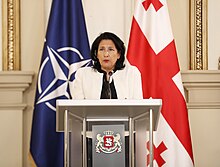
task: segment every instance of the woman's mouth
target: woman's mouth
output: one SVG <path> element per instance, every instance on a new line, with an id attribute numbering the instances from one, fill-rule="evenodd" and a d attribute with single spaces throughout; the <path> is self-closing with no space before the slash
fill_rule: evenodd
<path id="1" fill-rule="evenodd" d="M 110 61 L 108 60 L 104 60 L 105 63 L 108 63 Z"/>

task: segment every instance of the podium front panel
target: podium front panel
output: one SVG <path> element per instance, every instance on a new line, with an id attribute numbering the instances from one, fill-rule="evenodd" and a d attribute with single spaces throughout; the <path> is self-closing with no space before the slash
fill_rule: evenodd
<path id="1" fill-rule="evenodd" d="M 97 167 L 101 166 L 110 167 L 116 166 L 125 167 L 125 146 L 124 125 L 119 125 L 115 124 L 113 125 L 94 125 L 92 129 L 93 136 L 92 153 L 92 157 L 93 167 Z"/>

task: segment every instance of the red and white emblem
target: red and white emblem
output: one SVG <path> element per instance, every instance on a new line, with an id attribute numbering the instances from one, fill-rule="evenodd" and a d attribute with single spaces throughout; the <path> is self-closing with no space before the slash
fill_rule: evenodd
<path id="1" fill-rule="evenodd" d="M 108 154 L 116 152 L 118 153 L 122 151 L 122 149 L 121 145 L 122 145 L 121 141 L 121 137 L 119 133 L 118 132 L 115 136 L 113 131 L 105 131 L 104 130 L 103 135 L 99 134 L 96 135 L 96 139 L 97 139 L 95 144 L 96 146 L 96 152 L 99 153 L 103 152 L 104 153 L 108 153 Z"/>

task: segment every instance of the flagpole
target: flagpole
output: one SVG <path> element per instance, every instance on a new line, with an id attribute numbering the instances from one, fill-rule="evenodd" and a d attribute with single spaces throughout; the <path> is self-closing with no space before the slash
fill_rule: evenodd
<path id="1" fill-rule="evenodd" d="M 86 120 L 84 117 L 83 122 L 83 167 L 87 167 L 87 155 L 86 157 L 87 153 L 86 155 L 87 151 L 86 138 Z"/>
<path id="2" fill-rule="evenodd" d="M 133 134 L 134 128 L 134 120 L 131 118 L 129 118 L 129 151 L 130 149 L 129 154 L 129 162 L 130 166 L 129 164 L 130 167 L 134 167 L 134 143 L 133 145 L 134 137 L 134 132 Z"/>
<path id="3" fill-rule="evenodd" d="M 149 135 L 150 149 L 149 148 L 150 152 L 150 167 L 153 167 L 153 158 L 154 160 L 153 153 L 153 111 L 154 110 L 150 109 L 150 131 Z"/>
<path id="4" fill-rule="evenodd" d="M 69 156 L 68 158 L 69 153 L 68 155 L 69 150 L 68 135 L 68 110 L 65 110 L 64 117 L 64 141 L 65 139 L 64 146 L 64 167 L 69 167 Z"/>

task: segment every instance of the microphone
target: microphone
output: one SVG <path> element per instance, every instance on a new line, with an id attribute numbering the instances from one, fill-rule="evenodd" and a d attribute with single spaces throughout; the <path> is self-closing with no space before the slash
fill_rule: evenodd
<path id="1" fill-rule="evenodd" d="M 114 72 L 115 71 L 111 71 L 108 73 L 109 77 L 109 83 L 111 83 L 113 79 L 112 76 Z"/>
<path id="2" fill-rule="evenodd" d="M 108 76 L 112 76 L 114 72 L 112 71 L 111 70 L 108 74 L 110 75 Z"/>

